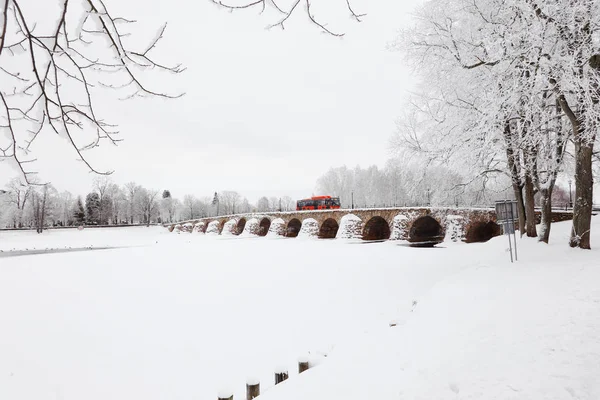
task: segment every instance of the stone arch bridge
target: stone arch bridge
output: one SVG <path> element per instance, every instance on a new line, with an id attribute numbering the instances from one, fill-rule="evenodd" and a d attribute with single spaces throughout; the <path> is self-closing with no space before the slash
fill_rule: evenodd
<path id="1" fill-rule="evenodd" d="M 331 238 L 361 238 L 365 240 L 405 240 L 417 245 L 429 246 L 441 242 L 445 239 L 470 243 L 486 241 L 502 233 L 500 226 L 496 224 L 496 215 L 493 209 L 482 209 L 423 207 L 416 208 L 403 207 L 399 208 L 317 210 L 303 211 L 254 213 L 202 218 L 168 225 L 170 231 L 178 230 L 211 234 L 236 235 L 245 234 L 260 236 L 273 235 L 289 237 L 296 237 L 300 235 L 314 236 L 325 239 Z M 572 220 L 572 213 L 556 211 L 553 215 L 553 221 Z"/>

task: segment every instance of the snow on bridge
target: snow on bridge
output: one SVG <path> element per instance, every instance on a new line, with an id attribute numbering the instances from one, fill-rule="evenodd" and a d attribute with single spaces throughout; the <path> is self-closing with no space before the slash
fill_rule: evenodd
<path id="1" fill-rule="evenodd" d="M 484 242 L 503 232 L 496 222 L 496 215 L 493 209 L 426 207 L 399 207 L 397 208 L 317 210 L 301 211 L 254 213 L 202 218 L 168 225 L 170 230 L 229 235 L 250 235 L 261 236 L 272 235 L 289 237 L 306 236 L 314 236 L 325 239 L 332 238 L 361 238 L 365 240 L 406 240 L 410 242 L 432 245 L 446 240 L 470 242 Z M 572 220 L 572 213 L 556 211 L 553 214 L 553 221 Z"/>

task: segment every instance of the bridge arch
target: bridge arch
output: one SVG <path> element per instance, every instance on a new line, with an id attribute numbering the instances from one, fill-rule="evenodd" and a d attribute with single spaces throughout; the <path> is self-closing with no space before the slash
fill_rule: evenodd
<path id="1" fill-rule="evenodd" d="M 288 222 L 285 236 L 288 237 L 293 237 L 293 238 L 297 237 L 299 233 L 302 226 L 302 222 L 298 219 L 297 218 L 293 218 Z"/>
<path id="2" fill-rule="evenodd" d="M 238 220 L 236 225 L 234 234 L 237 235 L 241 235 L 243 232 L 247 221 L 246 220 L 246 219 L 242 217 Z"/>
<path id="3" fill-rule="evenodd" d="M 270 226 L 271 226 L 271 221 L 269 218 L 265 217 L 263 218 L 262 218 L 259 224 L 258 236 L 265 236 L 268 234 Z"/>
<path id="4" fill-rule="evenodd" d="M 334 239 L 336 236 L 339 229 L 339 226 L 336 220 L 332 218 L 328 218 L 322 223 L 318 234 L 318 238 L 323 239 Z"/>
<path id="5" fill-rule="evenodd" d="M 391 232 L 388 222 L 380 216 L 375 216 L 368 220 L 363 229 L 362 240 L 389 240 Z"/>
<path id="6" fill-rule="evenodd" d="M 432 246 L 443 241 L 444 237 L 444 231 L 440 223 L 436 219 L 429 215 L 425 215 L 416 219 L 412 224 L 409 233 L 408 241 L 417 244 L 425 246 Z"/>
<path id="7" fill-rule="evenodd" d="M 492 221 L 481 221 L 473 224 L 469 227 L 466 233 L 465 238 L 465 242 L 468 243 L 486 242 L 494 237 L 502 234 L 501 227 L 496 223 Z"/>

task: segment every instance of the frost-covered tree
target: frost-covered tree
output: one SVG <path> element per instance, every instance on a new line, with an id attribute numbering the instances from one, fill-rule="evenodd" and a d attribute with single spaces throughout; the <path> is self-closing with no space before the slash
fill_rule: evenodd
<path id="1" fill-rule="evenodd" d="M 59 196 L 57 191 L 51 184 L 46 184 L 44 185 L 35 187 L 32 193 L 31 210 L 32 220 L 30 225 L 36 228 L 37 233 L 42 233 L 44 228 L 47 226 L 47 221 L 49 220 L 53 221 L 52 225 L 55 225 L 58 209 L 59 211 Z"/>
<path id="2" fill-rule="evenodd" d="M 73 207 L 73 195 L 67 191 L 62 191 L 58 196 L 57 203 L 56 218 L 59 225 L 65 226 L 72 225 L 73 219 L 72 211 Z"/>
<path id="3" fill-rule="evenodd" d="M 269 210 L 272 211 L 280 211 L 280 199 L 276 197 L 273 196 L 269 198 Z"/>
<path id="4" fill-rule="evenodd" d="M 139 191 L 139 200 L 140 210 L 142 214 L 142 222 L 148 227 L 154 218 L 158 217 L 158 205 L 157 200 L 158 194 L 158 190 L 149 190 L 142 187 Z"/>
<path id="5" fill-rule="evenodd" d="M 10 208 L 9 212 L 12 216 L 12 222 L 13 228 L 21 227 L 23 224 L 22 218 L 25 209 L 31 196 L 32 190 L 32 186 L 24 183 L 18 178 L 13 178 L 6 186 L 10 202 L 9 206 Z"/>
<path id="6" fill-rule="evenodd" d="M 185 211 L 184 216 L 185 219 L 193 219 L 198 217 L 197 202 L 198 201 L 196 197 L 188 194 L 184 196 L 183 202 L 183 206 Z"/>
<path id="7" fill-rule="evenodd" d="M 117 185 L 118 184 L 111 183 L 107 190 L 107 198 L 111 200 L 107 205 L 106 210 L 107 220 L 113 224 L 118 224 L 126 218 L 126 214 L 128 206 L 126 195 L 122 188 Z"/>
<path id="8" fill-rule="evenodd" d="M 267 197 L 263 196 L 264 197 L 259 198 L 257 202 L 257 211 L 260 212 L 264 212 L 269 211 L 269 200 Z"/>
<path id="9" fill-rule="evenodd" d="M 253 206 L 251 205 L 246 197 L 244 197 L 241 202 L 239 208 L 239 212 L 242 213 L 248 213 L 252 212 Z"/>
<path id="10" fill-rule="evenodd" d="M 125 186 L 124 190 L 127 202 L 128 202 L 128 219 L 131 224 L 135 223 L 134 222 L 134 216 L 137 215 L 137 201 L 139 197 L 138 193 L 139 193 L 142 187 L 134 182 L 128 182 Z"/>
<path id="11" fill-rule="evenodd" d="M 458 170 L 469 171 L 473 177 L 505 173 L 511 177 L 514 192 L 520 208 L 520 229 L 535 237 L 534 192 L 539 191 L 543 197 L 541 241 L 548 241 L 552 191 L 562 164 L 569 135 L 573 135 L 575 145 L 577 201 L 575 209 L 571 245 L 589 249 L 589 224 L 591 216 L 591 156 L 600 114 L 598 107 L 598 71 L 595 65 L 600 16 L 598 2 L 593 0 L 569 1 L 565 0 L 527 1 L 509 0 L 433 0 L 425 3 L 416 15 L 416 27 L 402 31 L 398 44 L 423 78 L 422 86 L 404 112 L 401 129 L 401 145 L 412 154 L 426 155 L 429 160 Z M 565 129 L 567 120 L 571 129 Z"/>
<path id="12" fill-rule="evenodd" d="M 161 200 L 161 205 L 162 217 L 163 221 L 173 222 L 176 218 L 176 216 L 182 206 L 180 201 L 170 196 L 164 198 L 164 191 L 163 193 L 163 197 Z"/>
<path id="13" fill-rule="evenodd" d="M 12 224 L 11 213 L 12 204 L 11 206 L 10 198 L 7 191 L 4 190 L 0 190 L 0 227 L 10 227 Z"/>
<path id="14" fill-rule="evenodd" d="M 241 201 L 241 196 L 238 192 L 234 191 L 222 191 L 219 196 L 219 202 L 222 214 L 235 214 L 237 207 Z"/>
<path id="15" fill-rule="evenodd" d="M 111 217 L 113 205 L 112 200 L 110 195 L 110 191 L 115 189 L 114 188 L 112 181 L 108 176 L 98 176 L 93 179 L 93 188 L 98 194 L 100 202 L 99 215 L 99 224 L 106 225 L 112 219 Z"/>
<path id="16" fill-rule="evenodd" d="M 296 206 L 296 202 L 291 197 L 286 195 L 281 198 L 282 206 L 283 211 L 288 211 L 295 210 Z"/>
<path id="17" fill-rule="evenodd" d="M 351 202 L 352 193 L 354 189 L 354 173 L 345 166 L 336 168 L 332 168 L 320 177 L 318 178 L 316 186 L 319 193 L 325 195 L 339 196 L 343 206 L 347 208 L 350 206 Z"/>

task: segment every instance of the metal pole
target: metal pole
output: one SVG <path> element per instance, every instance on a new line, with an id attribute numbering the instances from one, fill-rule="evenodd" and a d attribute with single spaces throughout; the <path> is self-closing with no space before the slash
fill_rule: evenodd
<path id="1" fill-rule="evenodd" d="M 572 181 L 570 178 L 568 182 L 569 186 L 569 207 L 571 208 L 573 207 L 572 196 L 572 188 L 571 190 Z"/>
<path id="2" fill-rule="evenodd" d="M 518 261 L 517 256 L 517 250 L 516 235 L 516 231 L 514 225 L 514 220 L 513 205 L 512 201 L 510 205 L 511 211 L 511 220 L 513 235 L 514 244 L 515 254 L 515 261 Z"/>
<path id="3" fill-rule="evenodd" d="M 511 263 L 513 263 L 512 246 L 512 244 L 509 231 L 508 232 L 509 226 L 509 225 L 508 221 L 505 221 L 504 225 L 508 235 L 509 248 L 510 252 Z"/>
<path id="4" fill-rule="evenodd" d="M 354 205 L 353 190 L 351 193 L 352 203 L 352 204 L 351 208 L 354 209 Z"/>
<path id="5" fill-rule="evenodd" d="M 509 221 L 504 220 L 506 221 L 504 223 L 506 232 L 508 235 L 509 248 L 510 252 L 511 263 L 513 263 L 512 243 L 510 237 L 509 225 Z M 507 201 L 505 199 L 504 203 L 506 208 Z"/>

